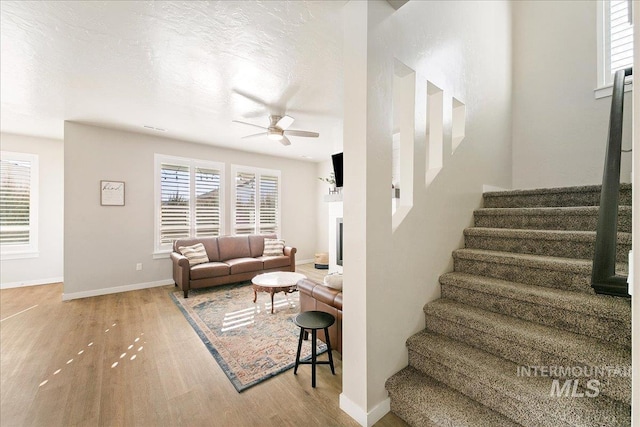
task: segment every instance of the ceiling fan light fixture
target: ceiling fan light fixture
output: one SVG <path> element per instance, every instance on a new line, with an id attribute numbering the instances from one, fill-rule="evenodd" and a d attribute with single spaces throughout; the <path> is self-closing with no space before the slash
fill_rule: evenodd
<path id="1" fill-rule="evenodd" d="M 280 129 L 280 131 L 277 129 L 269 129 L 267 137 L 272 140 L 279 141 L 281 141 L 283 138 L 283 133 Z"/>

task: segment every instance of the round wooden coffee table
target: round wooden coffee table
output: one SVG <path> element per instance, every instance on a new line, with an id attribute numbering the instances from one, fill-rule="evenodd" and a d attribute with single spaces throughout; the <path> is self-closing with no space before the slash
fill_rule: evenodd
<path id="1" fill-rule="evenodd" d="M 271 296 L 271 313 L 274 313 L 274 294 L 278 292 L 290 293 L 295 291 L 296 289 L 297 282 L 303 279 L 306 279 L 306 276 L 302 274 L 293 272 L 272 272 L 268 273 L 264 273 L 256 276 L 252 279 L 252 285 L 254 292 L 254 298 L 253 302 L 256 303 L 257 299 L 257 292 L 268 292 Z"/>

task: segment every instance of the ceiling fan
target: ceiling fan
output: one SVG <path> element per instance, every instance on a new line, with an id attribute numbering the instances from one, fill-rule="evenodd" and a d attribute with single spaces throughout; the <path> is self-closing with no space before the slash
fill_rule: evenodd
<path id="1" fill-rule="evenodd" d="M 288 129 L 295 120 L 291 117 L 286 115 L 282 116 L 276 115 L 269 115 L 270 125 L 266 127 L 242 121 L 234 120 L 231 122 L 239 123 L 256 127 L 266 130 L 266 132 L 262 132 L 255 134 L 245 136 L 241 139 L 266 136 L 268 139 L 279 141 L 286 146 L 290 145 L 291 143 L 287 136 L 314 137 L 318 137 L 320 133 L 300 130 L 292 130 Z"/>

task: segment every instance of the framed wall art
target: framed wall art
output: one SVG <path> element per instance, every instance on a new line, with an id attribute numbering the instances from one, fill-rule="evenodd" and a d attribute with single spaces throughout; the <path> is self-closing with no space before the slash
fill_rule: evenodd
<path id="1" fill-rule="evenodd" d="M 100 183 L 101 193 L 100 191 L 101 203 L 102 206 L 125 206 L 125 182 L 121 181 L 113 181 L 101 180 Z"/>

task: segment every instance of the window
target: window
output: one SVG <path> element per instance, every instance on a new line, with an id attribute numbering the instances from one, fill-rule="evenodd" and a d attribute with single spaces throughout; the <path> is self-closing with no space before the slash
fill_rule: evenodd
<path id="1" fill-rule="evenodd" d="M 156 175 L 156 202 L 155 206 L 156 216 L 156 252 L 165 252 L 171 250 L 173 241 L 177 239 L 204 236 L 219 236 L 223 228 L 223 217 L 222 213 L 224 164 L 219 163 L 156 155 L 155 163 Z"/>
<path id="2" fill-rule="evenodd" d="M 631 6 L 632 1 L 626 0 L 603 0 L 597 3 L 598 7 L 598 88 L 612 85 L 615 72 L 633 65 L 633 24 L 631 20 L 632 13 Z M 607 92 L 596 93 L 596 97 L 611 95 L 611 90 Z"/>
<path id="3" fill-rule="evenodd" d="M 38 155 L 2 151 L 0 155 L 0 242 L 1 252 L 4 259 L 36 257 L 38 249 L 38 208 L 37 204 L 38 196 Z"/>
<path id="4" fill-rule="evenodd" d="M 279 232 L 280 212 L 280 171 L 244 167 L 234 165 L 232 168 L 234 180 L 233 197 L 233 215 L 233 234 L 262 234 Z"/>

